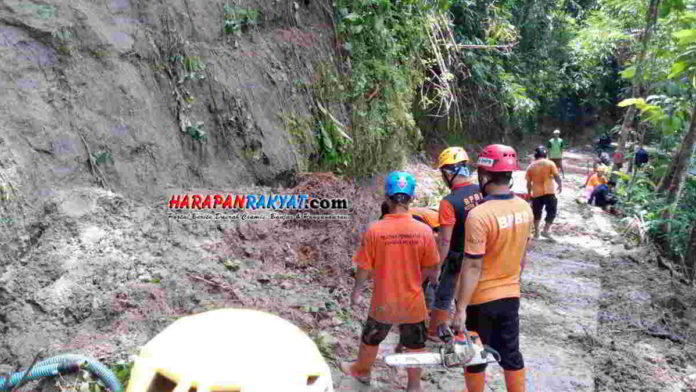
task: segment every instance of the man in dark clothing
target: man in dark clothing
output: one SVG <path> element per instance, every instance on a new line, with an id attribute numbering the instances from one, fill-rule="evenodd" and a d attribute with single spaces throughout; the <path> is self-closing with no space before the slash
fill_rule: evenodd
<path id="1" fill-rule="evenodd" d="M 637 151 L 635 155 L 635 158 L 634 163 L 636 168 L 639 169 L 645 164 L 649 161 L 649 156 L 646 150 L 645 150 L 642 145 Z"/>
<path id="2" fill-rule="evenodd" d="M 470 175 L 468 165 L 469 159 L 465 150 L 460 147 L 451 147 L 444 150 L 440 155 L 438 161 L 438 167 L 444 180 L 451 192 L 440 202 L 439 211 L 440 232 L 438 236 L 438 244 L 440 256 L 439 264 L 441 271 L 437 281 L 433 282 L 437 284 L 435 299 L 431 312 L 428 330 L 428 340 L 438 341 L 437 329 L 439 325 L 448 323 L 450 310 L 462 264 L 465 235 L 465 222 L 469 212 L 481 202 L 483 198 L 478 184 L 474 183 Z"/>
<path id="3" fill-rule="evenodd" d="M 605 151 L 609 149 L 611 145 L 611 136 L 607 133 L 605 133 L 600 136 L 598 143 L 598 149 L 601 151 Z"/>
<path id="4" fill-rule="evenodd" d="M 609 207 L 613 207 L 617 203 L 617 199 L 612 193 L 616 183 L 614 180 L 610 180 L 607 184 L 602 184 L 597 186 L 593 191 L 587 204 L 598 206 L 606 210 L 608 206 Z"/>

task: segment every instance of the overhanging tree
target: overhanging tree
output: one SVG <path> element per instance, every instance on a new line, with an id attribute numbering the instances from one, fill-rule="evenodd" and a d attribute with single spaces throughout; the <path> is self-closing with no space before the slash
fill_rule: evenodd
<path id="1" fill-rule="evenodd" d="M 637 56 L 635 64 L 635 73 L 633 77 L 632 92 L 632 96 L 635 98 L 642 95 L 642 88 L 643 74 L 646 62 L 645 57 L 648 50 L 648 45 L 655 25 L 658 18 L 659 5 L 661 0 L 649 0 L 649 5 L 647 10 L 645 28 L 641 36 L 641 48 Z M 625 150 L 626 142 L 637 112 L 636 107 L 633 105 L 628 108 L 623 119 L 618 146 L 618 154 L 622 156 L 625 154 Z M 619 171 L 618 162 L 614 162 L 612 171 Z"/>

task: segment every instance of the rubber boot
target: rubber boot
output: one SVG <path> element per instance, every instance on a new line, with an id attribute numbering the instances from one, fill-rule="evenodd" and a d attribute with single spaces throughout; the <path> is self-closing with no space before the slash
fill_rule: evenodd
<path id="1" fill-rule="evenodd" d="M 440 340 L 437 334 L 437 329 L 438 325 L 447 323 L 449 319 L 449 310 L 444 310 L 436 309 L 434 308 L 431 312 L 431 316 L 428 329 L 428 340 L 434 341 L 438 341 Z"/>
<path id="2" fill-rule="evenodd" d="M 465 377 L 466 385 L 467 389 L 460 392 L 483 392 L 485 385 L 485 371 L 478 373 L 468 373 L 465 369 Z"/>
<path id="3" fill-rule="evenodd" d="M 505 381 L 508 392 L 525 392 L 525 369 L 523 369 L 512 371 L 505 370 L 504 373 Z"/>
<path id="4" fill-rule="evenodd" d="M 423 390 L 421 384 L 421 380 L 422 368 L 406 368 L 407 376 L 408 377 L 407 392 L 422 392 Z M 406 352 L 426 352 L 425 348 L 421 349 L 410 349 L 406 348 Z"/>
<path id="5" fill-rule="evenodd" d="M 361 343 L 358 354 L 357 362 L 342 362 L 340 367 L 345 374 L 349 375 L 366 384 L 370 384 L 371 374 L 371 369 L 376 359 L 379 347 L 378 345 L 372 346 Z"/>

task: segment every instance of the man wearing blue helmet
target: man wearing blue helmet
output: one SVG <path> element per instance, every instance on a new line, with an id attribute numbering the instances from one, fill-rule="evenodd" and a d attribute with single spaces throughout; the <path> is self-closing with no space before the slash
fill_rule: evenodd
<path id="1" fill-rule="evenodd" d="M 400 345 L 410 352 L 424 350 L 426 339 L 426 305 L 421 285 L 425 279 L 436 273 L 439 257 L 432 231 L 429 226 L 412 218 L 408 211 L 415 189 L 415 180 L 411 174 L 403 172 L 391 172 L 385 180 L 385 196 L 389 211 L 381 220 L 373 222 L 368 228 L 362 239 L 360 247 L 353 259 L 357 266 L 356 282 L 351 297 L 351 304 L 356 305 L 370 273 L 373 278 L 373 293 L 369 314 L 361 335 L 361 342 L 357 361 L 341 364 L 342 371 L 365 383 L 370 383 L 371 370 L 377 355 L 379 344 L 383 341 L 394 324 L 400 325 Z M 408 383 L 407 391 L 414 392 L 422 391 L 420 380 L 421 368 L 407 368 Z"/>

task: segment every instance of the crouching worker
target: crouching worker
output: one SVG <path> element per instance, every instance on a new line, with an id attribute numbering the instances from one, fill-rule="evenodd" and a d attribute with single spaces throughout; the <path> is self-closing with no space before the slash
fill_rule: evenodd
<path id="1" fill-rule="evenodd" d="M 611 180 L 605 184 L 601 184 L 594 188 L 590 197 L 588 204 L 597 206 L 602 208 L 602 209 L 611 213 L 616 213 L 615 205 L 617 202 L 617 198 L 614 196 L 613 191 L 616 185 L 616 180 Z"/>
<path id="2" fill-rule="evenodd" d="M 371 377 L 371 370 L 377 356 L 379 345 L 385 338 L 394 324 L 399 325 L 400 343 L 408 352 L 424 351 L 426 339 L 426 309 L 424 295 L 421 286 L 424 280 L 435 273 L 439 258 L 432 231 L 429 227 L 415 220 L 407 211 L 415 190 L 415 180 L 408 172 L 392 172 L 387 177 L 385 183 L 385 194 L 390 211 L 382 219 L 371 224 L 364 235 L 359 249 L 354 258 L 358 268 L 355 285 L 351 297 L 351 304 L 357 304 L 369 274 L 373 275 L 373 294 L 368 317 L 362 332 L 357 361 L 349 363 L 340 363 L 343 372 L 354 377 L 360 381 L 369 384 Z M 422 391 L 420 380 L 421 368 L 407 368 L 408 382 L 407 391 L 414 392 Z"/>
<path id="3" fill-rule="evenodd" d="M 525 392 L 524 362 L 519 347 L 520 276 L 525 264 L 525 254 L 533 223 L 533 213 L 528 203 L 513 194 L 510 187 L 512 172 L 519 169 L 515 150 L 509 146 L 499 145 L 489 145 L 483 149 L 478 158 L 478 177 L 485 202 L 471 210 L 466 221 L 465 254 L 460 279 L 457 307 L 453 322 L 453 330 L 462 331 L 464 326 L 470 331 L 477 332 L 483 343 L 498 351 L 501 357 L 500 365 L 504 370 L 504 377 L 508 392 Z M 468 392 L 484 392 L 486 364 L 466 367 L 465 378 Z"/>

